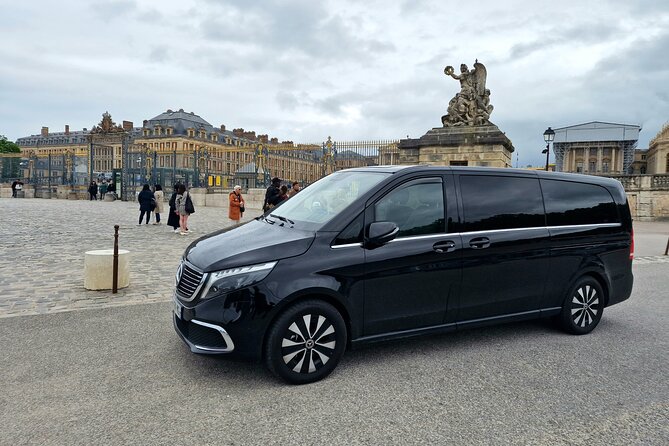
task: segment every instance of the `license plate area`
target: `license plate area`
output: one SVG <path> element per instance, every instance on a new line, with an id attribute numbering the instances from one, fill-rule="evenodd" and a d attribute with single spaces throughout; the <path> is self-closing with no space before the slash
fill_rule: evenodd
<path id="1" fill-rule="evenodd" d="M 183 317 L 183 308 L 184 308 L 179 302 L 175 300 L 174 302 L 174 306 L 173 310 L 176 317 L 180 319 L 184 318 Z"/>

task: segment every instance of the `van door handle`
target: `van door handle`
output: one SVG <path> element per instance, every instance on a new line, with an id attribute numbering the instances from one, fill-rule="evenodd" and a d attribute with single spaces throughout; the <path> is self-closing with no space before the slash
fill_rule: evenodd
<path id="1" fill-rule="evenodd" d="M 480 238 L 476 238 L 472 239 L 469 243 L 469 246 L 474 249 L 482 249 L 486 248 L 490 246 L 490 239 L 486 237 L 478 237 Z"/>
<path id="2" fill-rule="evenodd" d="M 455 242 L 448 240 L 449 241 L 444 241 L 438 242 L 433 245 L 433 250 L 438 253 L 441 253 L 453 251 L 455 248 Z"/>

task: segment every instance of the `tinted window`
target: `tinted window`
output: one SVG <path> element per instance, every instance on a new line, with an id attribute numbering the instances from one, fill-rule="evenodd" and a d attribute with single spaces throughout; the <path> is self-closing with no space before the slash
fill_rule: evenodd
<path id="1" fill-rule="evenodd" d="M 390 192 L 375 204 L 375 221 L 391 221 L 397 224 L 400 229 L 398 236 L 403 236 L 440 233 L 445 231 L 444 218 L 444 204 L 442 184 L 440 180 L 436 178 L 435 182 L 425 182 L 425 180 L 419 180 L 402 185 Z"/>
<path id="2" fill-rule="evenodd" d="M 464 216 L 463 232 L 502 229 L 536 227 L 545 226 L 545 221 L 543 203 L 538 178 L 527 178 L 495 176 L 461 175 L 460 179 L 461 193 L 463 202 Z"/>
<path id="3" fill-rule="evenodd" d="M 597 185 L 554 180 L 541 180 L 541 186 L 544 194 L 547 216 L 547 224 L 551 226 L 608 223 L 618 223 L 618 218 L 616 208 L 612 197 L 606 189 Z"/>
<path id="4" fill-rule="evenodd" d="M 334 242 L 334 245 L 338 245 L 356 243 L 361 243 L 362 239 L 364 214 L 362 213 L 352 221 L 337 237 Z"/>

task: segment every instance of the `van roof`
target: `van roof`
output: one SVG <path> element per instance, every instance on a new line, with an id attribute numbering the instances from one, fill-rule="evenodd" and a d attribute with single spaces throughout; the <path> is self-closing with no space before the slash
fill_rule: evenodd
<path id="1" fill-rule="evenodd" d="M 371 166 L 348 169 L 346 171 L 370 171 L 396 174 L 397 173 L 408 173 L 418 171 L 467 172 L 496 173 L 505 175 L 514 174 L 525 176 L 535 176 L 541 178 L 580 182 L 610 186 L 614 185 L 620 187 L 621 183 L 614 178 L 600 176 L 570 173 L 557 172 L 511 168 L 472 167 L 466 166 L 443 166 L 421 165 L 388 165 L 384 166 Z"/>

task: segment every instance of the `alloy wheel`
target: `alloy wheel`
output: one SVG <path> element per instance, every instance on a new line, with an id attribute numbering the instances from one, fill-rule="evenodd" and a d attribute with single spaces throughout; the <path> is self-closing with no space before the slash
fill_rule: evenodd
<path id="1" fill-rule="evenodd" d="M 574 324 L 579 327 L 584 328 L 591 324 L 597 320 L 600 312 L 600 297 L 595 287 L 589 285 L 585 285 L 578 288 L 572 297 L 571 306 L 571 316 Z"/>
<path id="2" fill-rule="evenodd" d="M 336 346 L 336 331 L 332 322 L 322 314 L 303 314 L 292 322 L 283 336 L 281 344 L 281 354 L 285 365 L 294 372 L 304 374 L 314 373 L 326 365 L 335 352 Z"/>

